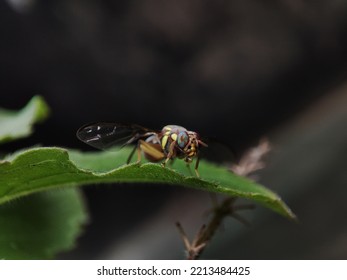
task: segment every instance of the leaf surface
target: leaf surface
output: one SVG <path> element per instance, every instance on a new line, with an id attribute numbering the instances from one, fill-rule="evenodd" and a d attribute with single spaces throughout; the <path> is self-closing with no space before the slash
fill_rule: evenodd
<path id="1" fill-rule="evenodd" d="M 28 103 L 25 107 L 18 111 L 9 110 L 0 108 L 0 143 L 5 143 L 19 138 L 23 138 L 29 136 L 32 132 L 32 128 L 34 123 L 42 121 L 47 117 L 49 113 L 49 109 L 42 97 L 38 96 L 34 96 Z"/>
<path id="2" fill-rule="evenodd" d="M 131 150 L 127 147 L 115 152 L 92 152 L 86 153 L 58 148 L 38 148 L 30 149 L 14 156 L 9 161 L 5 161 L 0 164 L 0 204 L 18 197 L 30 194 L 34 192 L 55 188 L 64 185 L 76 186 L 97 183 L 116 183 L 131 182 L 136 183 L 164 183 L 184 186 L 249 199 L 259 203 L 289 218 L 296 217 L 278 195 L 261 185 L 243 177 L 238 176 L 224 168 L 203 160 L 200 163 L 199 170 L 201 178 L 191 175 L 183 160 L 176 160 L 172 167 L 163 167 L 159 164 L 153 163 L 139 163 L 124 164 Z M 146 188 L 151 186 L 146 184 Z"/>
<path id="3" fill-rule="evenodd" d="M 0 259 L 52 259 L 57 253 L 71 249 L 75 246 L 76 239 L 80 234 L 83 226 L 87 220 L 87 216 L 79 188 L 62 188 L 57 190 L 39 193 L 8 203 L 0 205 Z"/>

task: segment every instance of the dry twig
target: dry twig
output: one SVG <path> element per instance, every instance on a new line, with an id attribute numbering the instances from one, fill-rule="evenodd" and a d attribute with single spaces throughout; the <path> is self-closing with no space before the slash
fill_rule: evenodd
<path id="1" fill-rule="evenodd" d="M 221 203 L 215 202 L 214 208 L 212 210 L 213 216 L 207 225 L 203 225 L 195 236 L 192 242 L 190 242 L 181 224 L 177 222 L 176 225 L 179 231 L 187 253 L 187 259 L 193 260 L 198 258 L 201 254 L 206 246 L 210 241 L 215 233 L 222 223 L 223 219 L 228 216 L 231 216 L 240 222 L 247 226 L 249 225 L 248 221 L 239 214 L 238 212 L 243 210 L 254 209 L 254 205 L 249 204 L 241 205 L 234 205 L 237 198 L 231 197 L 226 197 Z M 245 153 L 238 164 L 235 164 L 230 167 L 231 171 L 242 176 L 248 176 L 255 171 L 264 168 L 265 164 L 262 160 L 264 156 L 270 151 L 270 146 L 268 140 L 262 139 L 257 147 L 252 148 Z"/>
<path id="2" fill-rule="evenodd" d="M 237 164 L 233 164 L 230 168 L 230 170 L 237 174 L 241 176 L 248 176 L 252 173 L 256 171 L 265 167 L 265 163 L 263 160 L 263 158 L 271 149 L 269 142 L 266 138 L 262 138 L 259 143 L 258 146 L 252 148 L 247 151 L 246 152 L 242 157 L 239 163 Z"/>

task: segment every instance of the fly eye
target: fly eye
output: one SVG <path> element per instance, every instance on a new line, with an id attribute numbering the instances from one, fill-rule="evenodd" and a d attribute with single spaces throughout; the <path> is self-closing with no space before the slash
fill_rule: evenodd
<path id="1" fill-rule="evenodd" d="M 179 147 L 183 149 L 187 144 L 189 139 L 188 135 L 186 131 L 181 131 L 178 135 L 177 139 L 177 143 Z"/>

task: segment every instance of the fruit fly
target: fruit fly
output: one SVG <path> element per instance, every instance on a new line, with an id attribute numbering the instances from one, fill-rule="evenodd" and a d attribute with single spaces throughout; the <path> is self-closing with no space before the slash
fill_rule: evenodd
<path id="1" fill-rule="evenodd" d="M 201 146 L 207 147 L 207 144 L 202 141 L 198 133 L 188 130 L 182 126 L 172 125 L 165 125 L 161 131 L 151 130 L 135 124 L 109 123 L 92 123 L 81 127 L 77 132 L 77 137 L 82 141 L 96 148 L 104 150 L 116 146 L 124 146 L 135 143 L 135 147 L 128 157 L 127 163 L 129 163 L 136 150 L 138 162 L 140 162 L 142 153 L 151 162 L 161 162 L 164 167 L 168 161 L 177 158 L 182 159 L 189 165 L 195 157 L 197 158 L 195 166 L 195 174 L 199 177 L 198 169 L 199 161 L 199 151 Z"/>

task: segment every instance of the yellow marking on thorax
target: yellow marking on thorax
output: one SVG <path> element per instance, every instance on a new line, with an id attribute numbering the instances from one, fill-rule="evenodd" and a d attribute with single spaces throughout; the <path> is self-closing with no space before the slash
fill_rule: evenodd
<path id="1" fill-rule="evenodd" d="M 174 141 L 178 141 L 177 140 L 178 135 L 176 133 L 172 133 L 171 136 L 171 137 Z"/>
<path id="2" fill-rule="evenodd" d="M 167 135 L 167 136 L 171 134 L 171 131 L 167 131 L 163 134 L 166 135 Z"/>
<path id="3" fill-rule="evenodd" d="M 162 129 L 165 130 L 167 130 L 166 133 L 169 131 L 173 130 L 172 129 L 170 126 L 166 126 Z"/>
<path id="4" fill-rule="evenodd" d="M 167 133 L 166 132 L 165 134 L 162 138 L 161 141 L 161 145 L 164 150 L 167 143 L 169 135 L 168 137 Z"/>
<path id="5" fill-rule="evenodd" d="M 196 154 L 195 151 L 191 151 L 188 155 L 190 157 L 196 156 L 194 155 Z"/>
<path id="6" fill-rule="evenodd" d="M 192 145 L 191 148 L 191 150 L 189 154 L 187 155 L 190 157 L 192 157 L 196 155 L 196 149 L 195 145 Z"/>

